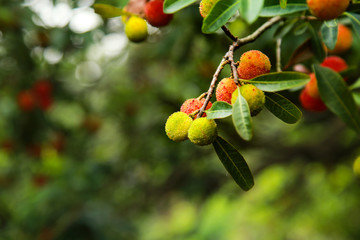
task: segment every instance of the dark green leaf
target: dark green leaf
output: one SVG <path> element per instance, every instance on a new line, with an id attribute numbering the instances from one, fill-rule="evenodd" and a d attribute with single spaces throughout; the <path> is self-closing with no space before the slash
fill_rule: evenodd
<path id="1" fill-rule="evenodd" d="M 164 3 L 164 12 L 170 14 L 170 13 L 174 13 L 188 6 L 197 1 L 198 0 L 165 0 Z"/>
<path id="2" fill-rule="evenodd" d="M 287 123 L 291 124 L 295 123 L 299 120 L 300 120 L 302 116 L 302 112 L 300 111 L 298 107 L 289 100 L 281 95 L 277 93 L 266 93 L 266 98 L 265 105 L 268 110 L 281 120 Z"/>
<path id="3" fill-rule="evenodd" d="M 340 72 L 338 73 L 344 78 L 352 78 L 358 76 L 358 70 L 357 66 L 353 65 L 351 67 L 350 65 L 347 69 Z"/>
<path id="4" fill-rule="evenodd" d="M 280 0 L 280 7 L 284 9 L 286 8 L 287 4 L 287 0 Z"/>
<path id="5" fill-rule="evenodd" d="M 295 87 L 299 87 L 305 85 L 310 79 L 309 75 L 304 73 L 296 72 L 274 72 L 276 73 L 272 73 L 261 75 L 250 80 L 241 80 L 241 81 L 253 84 L 254 85 L 260 89 L 264 91 L 271 92 L 280 91 L 293 88 Z"/>
<path id="6" fill-rule="evenodd" d="M 262 10 L 259 15 L 263 17 L 270 17 L 284 15 L 290 14 L 303 11 L 306 11 L 308 8 L 306 3 L 292 3 L 288 2 L 286 6 L 286 8 L 282 8 L 279 4 L 271 5 L 265 5 L 265 6 Z"/>
<path id="7" fill-rule="evenodd" d="M 232 105 L 231 105 L 226 102 L 220 101 L 216 101 L 212 106 L 211 108 L 205 111 L 208 119 L 216 119 L 225 118 L 231 115 L 232 113 Z"/>
<path id="8" fill-rule="evenodd" d="M 102 4 L 98 3 L 100 4 L 94 4 L 93 7 L 96 13 L 100 15 L 104 18 L 110 18 L 117 17 L 123 15 L 128 15 L 130 14 L 126 12 L 119 8 L 115 7 L 111 5 L 106 4 Z"/>
<path id="9" fill-rule="evenodd" d="M 283 38 L 293 29 L 295 25 L 298 21 L 297 19 L 290 19 L 292 20 L 288 20 L 283 24 L 279 26 L 274 35 L 274 38 L 278 39 L 282 39 Z"/>
<path id="10" fill-rule="evenodd" d="M 215 3 L 208 15 L 203 21 L 202 30 L 203 33 L 213 33 L 226 24 L 231 17 L 236 13 L 240 6 L 241 2 L 241 0 L 222 0 Z"/>
<path id="11" fill-rule="evenodd" d="M 248 141 L 252 139 L 253 133 L 252 121 L 249 107 L 245 98 L 241 95 L 240 90 L 241 89 L 237 88 L 238 94 L 237 100 L 235 102 L 233 106 L 233 110 L 232 117 L 234 126 L 237 132 L 243 139 Z"/>
<path id="12" fill-rule="evenodd" d="M 357 106 L 360 106 L 360 93 L 358 92 L 353 92 L 352 94 L 354 99 Z"/>
<path id="13" fill-rule="evenodd" d="M 354 29 L 358 36 L 360 37 L 360 14 L 353 13 L 347 12 L 345 12 L 345 15 L 349 17 L 352 23 Z"/>
<path id="14" fill-rule="evenodd" d="M 319 36 L 318 32 L 316 32 L 314 28 L 309 24 L 308 27 L 309 32 L 311 35 L 311 46 L 316 58 L 319 62 L 322 62 L 326 56 L 325 50 L 322 42 Z"/>
<path id="15" fill-rule="evenodd" d="M 257 19 L 260 12 L 263 7 L 264 1 L 265 0 L 241 0 L 241 5 L 239 9 L 240 14 L 242 18 L 244 18 L 247 22 L 251 24 L 252 23 Z"/>
<path id="16" fill-rule="evenodd" d="M 217 137 L 213 144 L 215 151 L 225 168 L 239 186 L 245 191 L 247 191 L 252 188 L 254 184 L 254 180 L 251 172 L 245 160 L 238 150 L 229 143 L 222 138 L 221 137 Z"/>
<path id="17" fill-rule="evenodd" d="M 357 108 L 351 93 L 348 87 L 345 82 L 339 74 L 332 70 L 328 68 L 318 65 L 314 65 L 315 75 L 316 75 L 319 92 L 322 99 L 327 107 L 335 114 L 340 118 L 350 127 L 359 133 L 360 133 L 360 115 Z"/>
<path id="18" fill-rule="evenodd" d="M 331 20 L 333 21 L 325 21 L 322 25 L 321 30 L 321 34 L 323 42 L 324 42 L 328 49 L 334 49 L 335 46 L 337 41 L 338 29 L 337 21 L 335 20 Z"/>

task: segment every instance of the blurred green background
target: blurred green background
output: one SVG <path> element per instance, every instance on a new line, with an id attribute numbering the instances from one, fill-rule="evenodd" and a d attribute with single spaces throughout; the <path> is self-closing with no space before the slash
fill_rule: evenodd
<path id="1" fill-rule="evenodd" d="M 179 109 L 184 100 L 198 96 L 207 90 L 213 74 L 230 42 L 223 34 L 205 35 L 201 33 L 202 20 L 196 4 L 176 14 L 171 24 L 163 29 L 150 28 L 151 34 L 147 42 L 139 44 L 129 43 L 123 32 L 124 26 L 120 18 L 103 20 L 91 10 L 92 0 L 69 1 L 28 0 L 24 1 L 3 1 L 0 7 L 0 97 L 0 240 L 38 240 L 184 239 L 235 239 L 287 239 L 292 240 L 315 239 L 360 239 L 360 182 L 352 172 L 353 160 L 360 154 L 359 137 L 330 112 L 318 113 L 304 112 L 303 118 L 298 124 L 288 125 L 280 121 L 265 110 L 254 119 L 255 137 L 251 142 L 243 142 L 235 131 L 230 119 L 217 121 L 220 135 L 239 148 L 254 174 L 255 186 L 248 192 L 243 192 L 226 172 L 211 146 L 199 147 L 188 142 L 176 143 L 169 140 L 163 129 L 168 116 Z M 19 94 L 45 78 L 52 86 L 52 106 L 45 110 L 38 107 L 30 111 L 23 111 L 18 105 Z M 275 29 L 271 29 L 256 41 L 239 50 L 236 57 L 248 49 L 259 49 L 266 53 L 275 65 L 275 43 L 272 37 Z M 237 36 L 246 36 L 265 20 L 261 19 L 250 27 L 237 19 L 228 26 Z M 284 40 L 283 59 L 287 59 L 304 38 L 293 35 Z M 344 57 L 350 65 L 360 66 L 360 42 L 357 37 L 352 48 Z M 298 105 L 299 91 L 283 93 Z M 227 66 L 220 77 L 227 77 L 230 71 Z M 116 6 L 123 6 L 126 1 L 113 1 Z"/>

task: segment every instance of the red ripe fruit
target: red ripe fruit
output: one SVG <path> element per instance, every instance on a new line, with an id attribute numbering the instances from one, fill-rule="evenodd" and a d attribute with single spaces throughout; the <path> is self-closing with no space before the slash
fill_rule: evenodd
<path id="1" fill-rule="evenodd" d="M 19 107 L 22 111 L 28 112 L 34 109 L 36 105 L 36 100 L 34 94 L 29 90 L 23 90 L 25 91 L 21 91 L 18 95 L 17 100 Z"/>
<path id="2" fill-rule="evenodd" d="M 145 10 L 144 8 L 146 18 L 148 22 L 148 23 L 155 27 L 160 27 L 168 25 L 168 23 L 172 20 L 173 16 L 172 14 L 165 14 L 163 10 L 163 1 L 161 0 L 155 0 L 148 2 L 145 6 Z"/>
<path id="3" fill-rule="evenodd" d="M 219 101 L 223 101 L 228 103 L 231 104 L 232 93 L 236 90 L 237 86 L 235 83 L 233 78 L 223 78 L 219 83 L 216 89 L 216 100 Z"/>
<path id="4" fill-rule="evenodd" d="M 263 74 L 269 73 L 271 68 L 271 64 L 269 58 L 264 54 L 260 51 L 256 50 L 251 50 L 242 54 L 240 58 L 239 67 L 238 65 L 237 71 L 240 78 L 248 80 Z"/>
<path id="5" fill-rule="evenodd" d="M 346 64 L 345 60 L 340 57 L 336 56 L 330 56 L 326 58 L 325 58 L 323 62 L 322 61 L 321 66 L 330 68 L 331 69 L 337 72 L 340 72 L 346 70 L 348 67 L 347 62 Z"/>
<path id="6" fill-rule="evenodd" d="M 51 107 L 53 103 L 52 94 L 52 86 L 49 80 L 40 80 L 34 84 L 33 90 L 37 100 L 39 106 L 43 111 L 47 110 Z"/>
<path id="7" fill-rule="evenodd" d="M 303 89 L 300 95 L 300 102 L 303 108 L 309 111 L 318 112 L 324 111 L 328 108 L 326 106 L 320 98 L 315 98 L 310 96 L 306 89 L 307 88 Z"/>
<path id="8" fill-rule="evenodd" d="M 200 109 L 203 105 L 205 101 L 205 98 L 203 98 L 200 100 L 196 99 L 198 98 L 193 98 L 185 101 L 182 105 L 180 109 L 180 111 L 185 113 L 189 115 L 195 111 Z M 205 110 L 211 108 L 212 104 L 213 103 L 209 102 Z M 206 113 L 205 112 L 202 116 L 202 117 L 206 117 Z M 196 118 L 197 117 L 197 113 L 194 117 Z"/>

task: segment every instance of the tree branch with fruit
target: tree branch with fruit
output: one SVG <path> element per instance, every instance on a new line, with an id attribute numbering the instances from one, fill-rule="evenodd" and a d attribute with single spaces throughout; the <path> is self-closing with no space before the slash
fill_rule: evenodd
<path id="1" fill-rule="evenodd" d="M 253 176 L 245 160 L 237 149 L 218 135 L 216 119 L 231 117 L 235 129 L 239 136 L 246 141 L 253 140 L 253 118 L 265 108 L 286 124 L 294 124 L 302 118 L 302 113 L 298 106 L 278 92 L 287 90 L 299 92 L 299 102 L 303 109 L 314 113 L 329 110 L 338 117 L 351 129 L 360 135 L 360 119 L 359 108 L 354 99 L 354 95 L 360 84 L 359 66 L 348 66 L 346 60 L 336 55 L 348 51 L 352 47 L 353 32 L 360 37 L 360 5 L 359 1 L 339 0 L 320 1 L 322 0 L 284 1 L 272 0 L 268 1 L 260 0 L 247 1 L 243 0 L 201 0 L 199 6 L 200 14 L 203 18 L 201 31 L 205 34 L 212 34 L 221 29 L 232 41 L 213 75 L 207 92 L 199 97 L 186 100 L 178 112 L 172 113 L 166 122 L 165 129 L 167 136 L 175 142 L 189 140 L 195 144 L 202 146 L 212 144 L 219 158 L 226 169 L 243 190 L 249 190 L 254 184 Z M 125 33 L 130 41 L 137 43 L 145 41 L 148 35 L 147 24 L 160 28 L 170 24 L 173 14 L 187 7 L 198 5 L 196 0 L 154 0 L 144 1 L 135 8 L 133 0 L 124 8 L 102 4 L 94 4 L 95 11 L 105 18 L 122 16 L 125 27 Z M 274 28 L 274 47 L 277 57 L 273 62 L 267 55 L 257 49 L 243 52 L 238 62 L 234 60 L 235 51 L 256 40 L 271 28 Z M 242 38 L 235 36 L 227 26 L 232 21 L 239 18 L 251 25 L 258 21 L 264 21 L 257 29 L 247 36 Z M 293 34 L 307 38 L 292 54 L 286 64 L 282 64 L 281 52 L 283 43 L 286 43 L 286 37 Z M 296 64 L 301 64 L 306 61 L 311 62 L 313 72 L 309 74 L 305 71 L 283 71 Z M 232 74 L 218 82 L 221 72 L 228 63 Z M 271 61 L 276 67 L 276 71 L 271 72 Z M 214 93 L 216 101 L 211 103 Z M 282 65 L 287 67 L 282 70 Z"/>

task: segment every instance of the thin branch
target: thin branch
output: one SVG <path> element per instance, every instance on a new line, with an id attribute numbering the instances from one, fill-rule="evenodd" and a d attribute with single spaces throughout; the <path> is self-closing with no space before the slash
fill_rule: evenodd
<path id="1" fill-rule="evenodd" d="M 281 66 L 281 46 L 282 40 L 280 37 L 278 40 L 277 38 L 276 47 L 276 66 L 277 72 L 281 72 L 282 71 Z"/>
<path id="2" fill-rule="evenodd" d="M 220 73 L 226 64 L 230 63 L 229 62 L 226 56 L 226 54 L 222 59 L 217 69 L 214 74 L 208 91 L 207 90 L 207 95 L 205 101 L 203 105 L 200 109 L 199 113 L 197 116 L 197 118 L 199 118 L 203 115 L 204 111 L 210 100 L 214 91 L 216 84 L 217 81 Z"/>
<path id="3" fill-rule="evenodd" d="M 226 54 L 225 57 L 227 57 L 230 63 L 232 73 L 234 80 L 235 83 L 238 84 L 239 84 L 239 79 L 236 66 L 235 65 L 234 58 L 233 60 L 234 49 L 235 47 L 233 43 L 231 46 L 230 44 L 229 50 Z"/>
<path id="4" fill-rule="evenodd" d="M 229 29 L 228 29 L 225 25 L 221 27 L 224 32 L 232 41 L 236 42 L 238 39 L 237 37 L 233 35 Z"/>
<path id="5" fill-rule="evenodd" d="M 282 20 L 283 19 L 279 16 L 277 16 L 270 19 L 270 20 L 266 22 L 261 26 L 254 32 L 246 37 L 239 39 L 235 42 L 232 44 L 235 44 L 235 48 L 234 50 L 238 49 L 241 46 L 254 41 L 263 33 L 269 28 L 273 26 L 276 23 Z"/>

